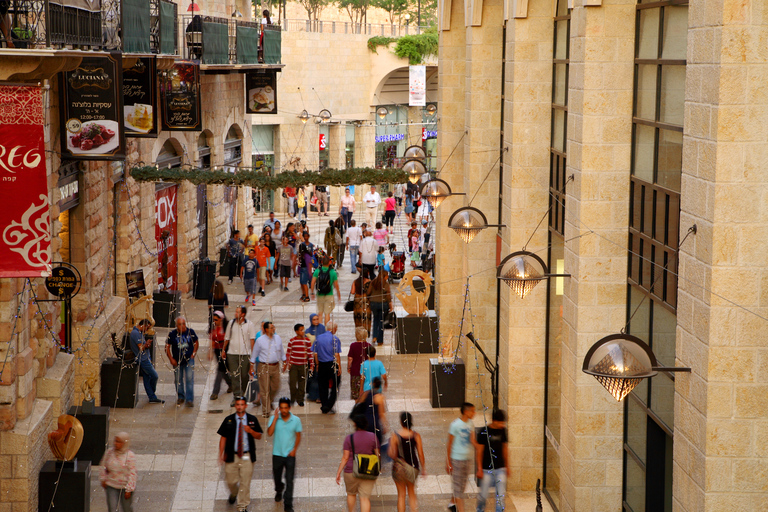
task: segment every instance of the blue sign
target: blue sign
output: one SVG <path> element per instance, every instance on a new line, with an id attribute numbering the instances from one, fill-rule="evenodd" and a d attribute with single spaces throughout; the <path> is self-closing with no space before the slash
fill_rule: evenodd
<path id="1" fill-rule="evenodd" d="M 405 138 L 405 134 L 393 134 L 389 135 L 383 135 L 375 137 L 375 143 L 386 142 L 393 142 L 402 140 Z"/>

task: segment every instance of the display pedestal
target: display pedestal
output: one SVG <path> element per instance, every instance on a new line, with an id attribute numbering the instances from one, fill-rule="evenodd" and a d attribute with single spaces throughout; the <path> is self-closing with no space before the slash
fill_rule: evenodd
<path id="1" fill-rule="evenodd" d="M 109 407 L 95 407 L 93 413 L 84 413 L 81 406 L 73 406 L 68 410 L 68 414 L 76 417 L 81 423 L 84 430 L 84 435 L 83 442 L 76 456 L 81 461 L 89 461 L 94 465 L 98 465 L 101 461 L 107 445 L 109 422 Z"/>
<path id="2" fill-rule="evenodd" d="M 138 393 L 138 379 L 136 366 L 131 366 L 121 369 L 121 360 L 114 358 L 108 358 L 102 363 L 101 370 L 101 407 L 124 408 L 133 408 L 136 406 Z"/>
<path id="3" fill-rule="evenodd" d="M 153 307 L 153 315 L 156 327 L 175 327 L 175 318 L 181 314 L 181 291 L 171 291 L 169 292 L 153 292 L 153 298 L 154 302 Z"/>
<path id="4" fill-rule="evenodd" d="M 427 300 L 427 306 L 429 310 L 435 310 L 435 284 L 434 279 L 430 287 L 430 294 Z M 417 292 L 421 292 L 425 290 L 426 286 L 423 280 L 419 278 L 413 280 L 413 287 Z"/>
<path id="5" fill-rule="evenodd" d="M 430 310 L 426 316 L 422 316 L 408 315 L 404 313 L 397 313 L 397 320 L 395 342 L 396 340 L 396 349 L 399 354 L 428 354 L 437 353 L 439 341 L 438 336 L 438 318 L 435 311 Z"/>
<path id="6" fill-rule="evenodd" d="M 72 512 L 90 512 L 91 463 L 87 461 L 80 461 L 76 459 L 70 462 L 47 461 L 44 465 L 39 474 L 38 512 L 48 512 L 54 510 Z"/>
<path id="7" fill-rule="evenodd" d="M 460 407 L 465 401 L 465 393 L 466 371 L 464 362 L 460 359 L 452 360 L 445 363 L 440 363 L 437 358 L 430 358 L 430 400 L 432 408 L 445 408 Z"/>

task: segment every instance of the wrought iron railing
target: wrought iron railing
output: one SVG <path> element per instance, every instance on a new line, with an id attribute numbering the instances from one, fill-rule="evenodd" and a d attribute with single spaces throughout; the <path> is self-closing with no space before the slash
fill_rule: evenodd
<path id="1" fill-rule="evenodd" d="M 10 30 L 7 37 L 4 31 L 0 31 L 0 47 L 24 49 L 58 48 L 99 49 L 103 46 L 101 0 L 90 2 L 86 0 L 10 0 L 6 20 L 10 22 Z"/>
<path id="2" fill-rule="evenodd" d="M 262 32 L 268 30 L 275 34 L 281 32 L 281 27 L 276 25 L 265 26 L 255 22 L 250 22 L 199 15 L 182 15 L 180 21 L 179 31 L 183 33 L 183 54 L 186 59 L 198 60 L 203 64 L 252 64 L 263 62 Z M 279 38 L 272 37 L 272 46 L 279 45 Z M 279 50 L 270 54 L 276 54 L 279 62 Z"/>
<path id="3" fill-rule="evenodd" d="M 305 32 L 328 33 L 358 34 L 375 35 L 394 37 L 411 34 L 418 34 L 428 28 L 408 25 L 385 24 L 383 23 L 357 23 L 337 21 L 315 20 L 283 19 L 283 24 L 284 30 L 288 32 Z"/>

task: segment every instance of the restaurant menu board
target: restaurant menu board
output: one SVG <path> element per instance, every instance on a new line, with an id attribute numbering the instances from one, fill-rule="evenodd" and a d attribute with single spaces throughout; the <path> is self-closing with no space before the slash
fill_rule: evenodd
<path id="1" fill-rule="evenodd" d="M 123 70 L 123 107 L 125 132 L 126 136 L 141 137 L 157 137 L 156 94 L 156 61 L 154 57 L 143 57 L 138 59 L 135 65 Z"/>
<path id="2" fill-rule="evenodd" d="M 61 98 L 60 107 L 62 130 L 61 152 L 63 158 L 78 160 L 123 160 L 125 156 L 125 146 L 123 124 L 122 93 L 122 56 L 118 51 L 107 56 L 91 57 L 83 57 L 81 64 L 73 71 L 60 73 L 60 84 Z"/>
<path id="3" fill-rule="evenodd" d="M 199 84 L 199 65 L 191 61 L 176 61 L 173 67 L 166 73 L 162 80 L 162 106 L 163 112 L 162 129 L 170 131 L 201 131 Z"/>
<path id="4" fill-rule="evenodd" d="M 277 82 L 275 70 L 266 70 L 264 71 L 253 71 L 246 74 L 246 113 L 259 114 L 277 114 Z"/>

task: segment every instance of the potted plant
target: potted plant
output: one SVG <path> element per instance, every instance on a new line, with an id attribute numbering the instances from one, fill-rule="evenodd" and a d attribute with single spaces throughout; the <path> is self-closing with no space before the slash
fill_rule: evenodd
<path id="1" fill-rule="evenodd" d="M 32 30 L 19 27 L 14 27 L 12 30 L 12 37 L 13 43 L 16 48 L 24 49 L 28 48 L 28 46 L 33 37 L 33 33 Z"/>

